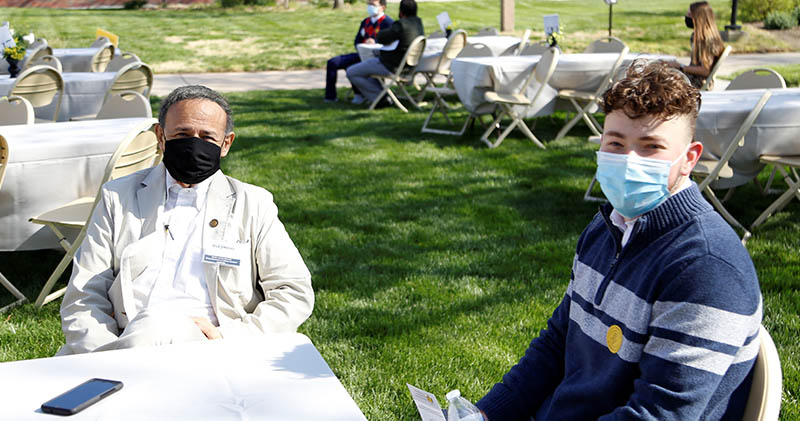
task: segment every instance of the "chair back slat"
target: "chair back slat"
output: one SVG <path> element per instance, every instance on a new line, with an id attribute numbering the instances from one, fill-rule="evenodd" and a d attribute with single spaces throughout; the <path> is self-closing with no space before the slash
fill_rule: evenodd
<path id="1" fill-rule="evenodd" d="M 584 53 L 617 53 L 621 51 L 625 47 L 626 47 L 625 43 L 616 37 L 610 36 L 593 41 L 584 51 Z"/>
<path id="2" fill-rule="evenodd" d="M 449 37 L 440 57 L 436 70 L 437 73 L 442 74 L 446 74 L 453 59 L 458 56 L 461 51 L 465 46 L 467 41 L 467 33 L 463 30 L 457 30 Z"/>
<path id="3" fill-rule="evenodd" d="M 132 63 L 141 62 L 138 56 L 133 53 L 127 52 L 123 52 L 118 55 L 115 55 L 111 60 L 105 70 L 107 72 L 117 72 L 126 65 Z"/>
<path id="4" fill-rule="evenodd" d="M 140 62 L 130 63 L 119 70 L 104 101 L 108 101 L 111 95 L 116 94 L 120 94 L 125 91 L 134 91 L 142 94 L 145 98 L 149 98 L 153 83 L 153 73 L 149 66 Z"/>
<path id="5" fill-rule="evenodd" d="M 12 96 L 6 98 L 0 99 L 0 125 L 34 124 L 34 111 L 32 105 L 24 98 L 16 96 Z"/>
<path id="6" fill-rule="evenodd" d="M 486 44 L 480 43 L 470 43 L 465 46 L 458 55 L 458 57 L 489 57 L 494 56 L 493 52 Z"/>
<path id="7" fill-rule="evenodd" d="M 422 35 L 413 40 L 408 49 L 406 53 L 406 57 L 404 61 L 407 67 L 416 67 L 419 61 L 422 56 L 425 46 L 425 39 Z"/>
<path id="8" fill-rule="evenodd" d="M 729 45 L 725 47 L 725 48 L 720 56 L 714 64 L 709 74 L 700 89 L 702 91 L 710 90 L 713 89 L 716 74 L 720 68 L 723 61 L 725 60 L 732 50 L 732 47 Z"/>
<path id="9" fill-rule="evenodd" d="M 3 182 L 5 175 L 9 159 L 9 149 L 7 140 L 0 134 L 0 187 L 2 187 Z"/>
<path id="10" fill-rule="evenodd" d="M 57 120 L 63 98 L 64 88 L 64 83 L 60 72 L 56 69 L 48 66 L 38 65 L 29 68 L 23 71 L 16 79 L 10 91 L 10 95 L 20 96 L 29 101 L 34 108 L 45 106 L 51 104 L 58 93 L 58 97 L 56 107 L 53 118 L 53 122 Z"/>
<path id="11" fill-rule="evenodd" d="M 109 163 L 110 169 L 108 181 L 118 178 L 131 174 L 142 169 L 152 167 L 160 158 L 157 140 L 154 132 L 150 131 L 143 131 L 130 140 L 126 145 L 122 145 L 114 155 Z"/>
<path id="12" fill-rule="evenodd" d="M 101 108 L 95 119 L 131 118 L 134 117 L 152 117 L 152 110 L 148 99 L 141 94 L 135 91 L 123 91 L 119 94 L 111 94 L 109 98 L 102 104 Z"/>
<path id="13" fill-rule="evenodd" d="M 786 88 L 786 83 L 783 77 L 777 71 L 767 68 L 758 68 L 746 71 L 735 78 L 726 88 L 726 90 L 759 89 L 781 89 Z"/>
<path id="14" fill-rule="evenodd" d="M 91 62 L 91 72 L 104 72 L 110 62 L 114 58 L 115 49 L 114 44 L 108 43 L 101 47 L 94 55 Z"/>

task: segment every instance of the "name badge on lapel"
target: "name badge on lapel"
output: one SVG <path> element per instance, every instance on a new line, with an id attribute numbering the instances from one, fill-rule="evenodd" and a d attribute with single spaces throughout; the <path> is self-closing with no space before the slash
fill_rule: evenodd
<path id="1" fill-rule="evenodd" d="M 216 242 L 212 244 L 208 250 L 206 250 L 203 256 L 204 263 L 218 264 L 231 267 L 238 267 L 242 264 L 242 259 L 249 259 L 249 241 L 236 241 L 234 242 Z"/>

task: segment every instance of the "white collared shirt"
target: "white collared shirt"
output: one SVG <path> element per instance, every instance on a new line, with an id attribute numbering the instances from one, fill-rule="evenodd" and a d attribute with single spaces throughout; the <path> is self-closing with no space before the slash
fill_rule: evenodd
<path id="1" fill-rule="evenodd" d="M 375 16 L 370 16 L 371 22 L 373 24 L 385 14 L 382 12 Z"/>
<path id="2" fill-rule="evenodd" d="M 621 242 L 621 246 L 624 247 L 630 239 L 633 232 L 633 228 L 639 216 L 635 217 L 628 221 L 625 221 L 624 215 L 621 215 L 615 208 L 610 215 L 611 223 L 624 233 Z M 690 178 L 686 177 L 679 188 L 674 193 L 670 194 L 673 195 L 691 186 L 693 182 Z"/>
<path id="3" fill-rule="evenodd" d="M 166 193 L 164 211 L 158 226 L 164 229 L 162 258 L 160 262 L 154 262 L 138 277 L 133 281 L 134 299 L 138 310 L 163 306 L 190 316 L 207 318 L 217 327 L 218 321 L 215 315 L 204 272 L 204 266 L 202 262 L 202 225 L 211 177 L 189 188 L 182 187 L 165 169 Z"/>

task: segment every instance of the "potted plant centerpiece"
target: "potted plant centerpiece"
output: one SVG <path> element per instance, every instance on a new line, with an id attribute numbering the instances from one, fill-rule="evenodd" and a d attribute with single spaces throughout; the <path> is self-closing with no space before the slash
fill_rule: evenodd
<path id="1" fill-rule="evenodd" d="M 24 58 L 26 53 L 27 41 L 23 39 L 21 35 L 18 33 L 14 35 L 14 40 L 16 45 L 13 47 L 6 47 L 3 51 L 3 57 L 9 63 L 8 71 L 11 78 L 15 78 L 20 72 L 20 61 Z"/>

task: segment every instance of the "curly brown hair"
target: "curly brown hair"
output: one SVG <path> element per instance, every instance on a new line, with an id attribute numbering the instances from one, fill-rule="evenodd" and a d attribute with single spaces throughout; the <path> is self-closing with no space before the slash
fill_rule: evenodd
<path id="1" fill-rule="evenodd" d="M 624 78 L 614 83 L 604 94 L 602 104 L 606 115 L 616 110 L 620 110 L 633 120 L 646 116 L 651 116 L 664 121 L 684 115 L 689 117 L 691 127 L 693 133 L 697 116 L 701 103 L 700 91 L 691 85 L 686 76 L 663 61 L 649 61 L 639 59 L 634 61 L 628 69 Z"/>

